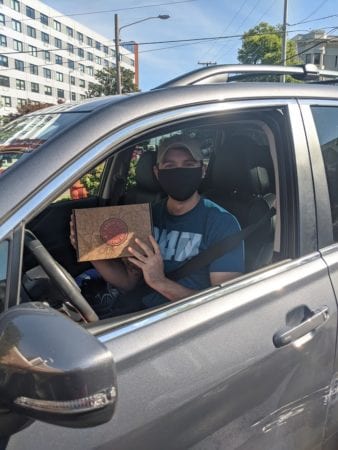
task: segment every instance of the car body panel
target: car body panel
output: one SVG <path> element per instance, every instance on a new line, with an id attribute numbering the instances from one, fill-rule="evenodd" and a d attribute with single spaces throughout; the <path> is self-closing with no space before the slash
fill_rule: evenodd
<path id="1" fill-rule="evenodd" d="M 47 441 L 56 445 L 58 449 L 180 449 L 184 448 L 207 449 L 319 449 L 322 445 L 329 402 L 333 402 L 332 389 L 336 376 L 337 303 L 333 283 L 328 274 L 328 251 L 324 260 L 318 248 L 318 224 L 315 202 L 326 201 L 327 192 L 315 190 L 316 166 L 311 166 L 312 157 L 300 109 L 296 98 L 309 99 L 317 96 L 338 100 L 336 88 L 323 87 L 318 94 L 311 86 L 246 85 L 178 87 L 122 98 L 86 115 L 75 127 L 68 129 L 37 149 L 23 163 L 19 162 L 1 176 L 4 199 L 0 205 L 0 239 L 12 238 L 10 266 L 15 274 L 11 280 L 11 288 L 18 296 L 20 279 L 12 264 L 20 258 L 23 225 L 39 212 L 67 186 L 72 184 L 82 173 L 143 133 L 176 121 L 183 122 L 189 118 L 278 105 L 287 109 L 293 160 L 288 163 L 295 172 L 296 186 L 286 188 L 290 192 L 281 227 L 295 254 L 294 258 L 200 293 L 190 298 L 115 323 L 113 318 L 103 332 L 94 325 L 87 328 L 113 353 L 116 369 L 118 397 L 114 416 L 110 422 L 93 429 L 78 430 L 62 428 L 62 439 L 59 427 L 38 422 L 12 436 L 7 448 L 11 450 L 20 447 L 44 449 Z M 300 325 L 308 313 L 314 313 L 327 308 L 329 313 L 322 325 L 284 347 L 276 348 L 273 336 L 288 326 Z M 25 171 L 37 175 L 27 180 Z"/>

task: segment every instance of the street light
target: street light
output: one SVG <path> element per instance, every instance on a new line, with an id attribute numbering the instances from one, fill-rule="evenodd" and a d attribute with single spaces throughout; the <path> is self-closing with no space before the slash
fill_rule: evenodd
<path id="1" fill-rule="evenodd" d="M 121 94 L 122 92 L 121 71 L 119 55 L 119 50 L 120 32 L 122 29 L 133 25 L 142 22 L 153 19 L 158 19 L 165 20 L 171 17 L 167 14 L 161 14 L 157 16 L 152 16 L 141 19 L 123 26 L 119 28 L 118 14 L 114 14 L 115 22 L 115 50 L 116 72 L 116 86 L 117 94 Z"/>

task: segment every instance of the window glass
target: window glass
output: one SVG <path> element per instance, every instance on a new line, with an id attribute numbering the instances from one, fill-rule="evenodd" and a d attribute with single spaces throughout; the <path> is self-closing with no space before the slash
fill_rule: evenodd
<path id="1" fill-rule="evenodd" d="M 28 6 L 26 6 L 26 15 L 31 18 L 34 19 L 35 19 L 35 10 L 32 8 Z"/>
<path id="2" fill-rule="evenodd" d="M 0 106 L 10 107 L 12 106 L 11 99 L 11 97 L 7 96 L 1 96 L 1 101 L 2 105 Z"/>
<path id="3" fill-rule="evenodd" d="M 21 52 L 23 51 L 23 43 L 24 42 L 20 41 L 14 39 L 13 42 L 13 46 L 16 51 Z"/>
<path id="4" fill-rule="evenodd" d="M 4 14 L 0 14 L 0 23 L 3 25 L 5 25 L 5 18 Z"/>
<path id="5" fill-rule="evenodd" d="M 333 232 L 335 242 L 338 242 L 338 107 L 324 107 L 316 106 L 311 108 L 316 126 L 323 157 L 326 173 L 330 198 Z"/>
<path id="6" fill-rule="evenodd" d="M 19 60 L 15 59 L 15 69 L 17 70 L 24 71 L 25 67 L 24 66 L 24 61 Z"/>
<path id="7" fill-rule="evenodd" d="M 36 38 L 36 29 L 34 27 L 28 26 L 27 27 L 27 32 L 28 36 L 33 37 L 31 38 Z"/>
<path id="8" fill-rule="evenodd" d="M 5 35 L 0 35 L 0 46 L 5 46 L 6 48 L 7 44 L 7 39 Z"/>
<path id="9" fill-rule="evenodd" d="M 105 165 L 105 163 L 101 163 L 96 167 L 92 170 L 87 173 L 83 176 L 75 183 L 54 201 L 53 203 L 68 200 L 74 200 L 82 198 L 93 197 L 98 196 L 101 181 Z M 73 92 L 74 96 L 75 101 L 75 95 Z"/>
<path id="10" fill-rule="evenodd" d="M 37 57 L 38 55 L 37 51 L 37 47 L 30 45 L 28 45 L 28 49 L 30 54 L 33 56 Z"/>
<path id="11" fill-rule="evenodd" d="M 38 75 L 38 66 L 33 64 L 28 65 L 30 66 L 30 73 L 36 75 Z"/>
<path id="12" fill-rule="evenodd" d="M 61 23 L 55 20 L 54 21 L 54 28 L 56 31 L 60 31 L 61 33 Z"/>
<path id="13" fill-rule="evenodd" d="M 40 22 L 45 25 L 48 25 L 48 16 L 44 15 L 46 14 L 40 13 Z"/>
<path id="14" fill-rule="evenodd" d="M 0 76 L 0 86 L 10 87 L 10 82 L 9 77 L 1 75 Z"/>
<path id="15" fill-rule="evenodd" d="M 3 66 L 8 67 L 8 57 L 3 55 L 0 55 L 0 66 Z"/>
<path id="16" fill-rule="evenodd" d="M 41 40 L 46 43 L 49 43 L 49 34 L 45 33 L 46 32 L 41 32 Z"/>
<path id="17" fill-rule="evenodd" d="M 12 26 L 13 30 L 17 31 L 18 32 L 22 32 L 21 22 L 14 19 L 12 19 Z"/>
<path id="18" fill-rule="evenodd" d="M 9 243 L 7 240 L 3 240 L 5 241 L 0 242 L 0 313 L 4 311 L 7 276 L 8 267 L 9 247 Z M 0 166 L 1 164 L 1 158 L 0 160 Z"/>

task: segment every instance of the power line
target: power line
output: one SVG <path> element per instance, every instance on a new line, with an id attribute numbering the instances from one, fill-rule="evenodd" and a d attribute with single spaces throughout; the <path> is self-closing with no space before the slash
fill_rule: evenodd
<path id="1" fill-rule="evenodd" d="M 310 23 L 312 22 L 319 21 L 335 17 L 338 17 L 338 14 L 334 14 L 326 16 L 325 16 L 318 18 L 310 20 L 304 20 L 293 24 L 289 24 L 289 28 L 290 27 L 306 23 Z"/>
<path id="2" fill-rule="evenodd" d="M 306 18 L 302 20 L 302 24 L 303 23 L 306 21 L 318 11 L 328 0 L 322 0 L 322 1 L 309 15 L 305 17 Z"/>

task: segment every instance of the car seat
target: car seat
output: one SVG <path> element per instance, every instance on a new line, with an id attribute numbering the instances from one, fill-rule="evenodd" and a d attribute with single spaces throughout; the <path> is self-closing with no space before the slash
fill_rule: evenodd
<path id="1" fill-rule="evenodd" d="M 275 197 L 270 180 L 268 168 L 272 167 L 271 159 L 268 149 L 257 144 L 253 139 L 243 135 L 232 135 L 224 144 L 222 149 L 217 149 L 210 163 L 203 189 L 203 195 L 209 198 L 232 213 L 238 220 L 242 228 L 258 222 L 262 218 L 269 213 L 275 202 Z M 248 237 L 245 242 L 245 260 L 246 272 L 250 272 L 271 262 L 273 251 L 273 243 L 275 218 L 267 218 L 266 222 Z"/>
<path id="2" fill-rule="evenodd" d="M 157 179 L 154 173 L 153 168 L 156 163 L 156 152 L 148 150 L 141 154 L 137 163 L 135 171 L 135 185 L 128 189 L 125 193 L 123 197 L 122 203 L 129 204 L 153 203 L 158 201 L 166 195 L 159 184 Z"/>

